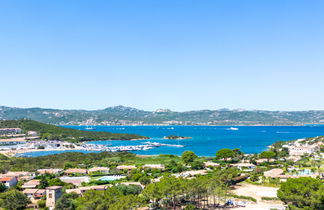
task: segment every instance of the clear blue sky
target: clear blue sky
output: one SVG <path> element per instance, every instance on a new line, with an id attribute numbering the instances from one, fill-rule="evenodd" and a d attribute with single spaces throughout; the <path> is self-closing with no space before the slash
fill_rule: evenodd
<path id="1" fill-rule="evenodd" d="M 0 0 L 0 105 L 23 107 L 39 107 L 77 109 L 99 109 L 116 105 L 125 105 L 147 110 L 154 110 L 158 108 L 168 108 L 179 111 L 201 109 L 238 108 L 276 110 L 295 110 L 324 109 L 324 0 L 318 0 L 188 0 L 122 0 L 110 1 L 56 0 L 50 1 L 38 0 Z"/>

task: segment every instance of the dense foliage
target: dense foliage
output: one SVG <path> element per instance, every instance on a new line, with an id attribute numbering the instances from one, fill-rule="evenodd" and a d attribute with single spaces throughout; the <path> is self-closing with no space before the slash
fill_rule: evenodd
<path id="1" fill-rule="evenodd" d="M 78 152 L 70 152 L 66 153 L 44 156 L 34 157 L 13 157 L 8 160 L 0 160 L 0 172 L 4 172 L 9 170 L 18 171 L 36 171 L 37 169 L 48 168 L 64 168 L 83 167 L 83 168 L 95 166 L 104 166 L 108 167 L 115 166 L 122 164 L 150 164 L 158 162 L 162 164 L 169 164 L 172 160 L 177 162 L 181 159 L 179 157 L 172 155 L 163 155 L 141 158 L 132 153 L 122 152 L 112 152 L 90 153 L 87 154 Z"/>
<path id="2" fill-rule="evenodd" d="M 25 208 L 29 202 L 30 203 L 29 199 L 23 193 L 16 190 L 11 190 L 0 194 L 0 208 L 2 208 L 10 210 L 16 210 L 25 209 Z"/>
<path id="3" fill-rule="evenodd" d="M 0 120 L 0 128 L 13 127 L 17 127 L 23 129 L 23 131 L 37 131 L 40 135 L 41 139 L 50 140 L 58 140 L 74 142 L 86 141 L 97 140 L 123 140 L 138 139 L 147 138 L 145 137 L 133 134 L 120 134 L 107 132 L 85 131 L 67 128 L 46 124 L 31 120 L 23 119 L 19 120 Z"/>
<path id="4" fill-rule="evenodd" d="M 283 183 L 278 191 L 278 198 L 279 198 L 290 206 L 291 209 L 324 209 L 324 185 L 321 180 L 308 177 L 303 177 L 299 178 L 293 179 L 288 179 L 287 182 Z"/>

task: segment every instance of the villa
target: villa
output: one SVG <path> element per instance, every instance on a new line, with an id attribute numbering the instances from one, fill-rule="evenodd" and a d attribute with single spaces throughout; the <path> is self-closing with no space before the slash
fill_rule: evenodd
<path id="1" fill-rule="evenodd" d="M 238 163 L 234 164 L 231 164 L 231 166 L 236 167 L 241 170 L 244 168 L 252 169 L 256 168 L 256 165 L 249 163 Z"/>
<path id="2" fill-rule="evenodd" d="M 80 174 L 87 174 L 88 172 L 88 170 L 87 169 L 75 168 L 71 168 L 64 171 L 66 172 L 63 172 L 67 175 Z"/>
<path id="3" fill-rule="evenodd" d="M 22 130 L 21 128 L 0 128 L 0 135 L 15 134 L 20 134 Z"/>
<path id="4" fill-rule="evenodd" d="M 106 174 L 109 173 L 109 168 L 107 167 L 96 167 L 89 169 L 89 171 L 87 172 L 92 173 L 97 172 Z"/>
<path id="5" fill-rule="evenodd" d="M 143 166 L 144 168 L 157 169 L 164 170 L 165 168 L 165 166 L 161 164 L 146 164 Z"/>
<path id="6" fill-rule="evenodd" d="M 66 193 L 75 193 L 79 195 L 83 195 L 86 192 L 90 190 L 100 191 L 104 191 L 110 186 L 102 185 L 98 185 L 96 186 L 80 187 L 81 188 L 72 189 L 68 189 L 67 188 Z"/>
<path id="7" fill-rule="evenodd" d="M 31 176 L 35 175 L 33 174 L 35 173 L 24 171 L 18 171 L 14 172 L 12 171 L 8 171 L 5 175 L 5 176 L 16 177 Z"/>
<path id="8" fill-rule="evenodd" d="M 18 182 L 17 178 L 15 177 L 4 177 L 0 178 L 0 183 L 4 184 L 7 188 L 9 188 L 15 186 Z"/>
<path id="9" fill-rule="evenodd" d="M 81 186 L 82 182 L 88 183 L 89 181 L 90 183 L 90 178 L 86 176 L 78 177 L 70 177 L 66 176 L 64 177 L 60 177 L 59 179 L 64 182 L 67 183 L 73 184 L 73 185 L 77 186 Z"/>
<path id="10" fill-rule="evenodd" d="M 282 170 L 284 169 L 279 168 L 275 168 L 270 170 L 265 172 L 264 171 L 264 176 L 267 177 L 273 178 L 277 178 L 281 175 L 282 175 L 284 171 Z"/>
<path id="11" fill-rule="evenodd" d="M 40 174 L 58 174 L 64 170 L 61 169 L 40 169 L 36 171 Z"/>
<path id="12" fill-rule="evenodd" d="M 25 189 L 23 192 L 26 196 L 32 200 L 32 199 L 37 200 L 41 199 L 41 198 L 45 197 L 46 193 L 46 190 L 44 189 Z"/>
<path id="13" fill-rule="evenodd" d="M 256 163 L 259 164 L 267 162 L 274 162 L 277 160 L 273 159 L 268 159 L 270 160 L 264 158 L 256 160 Z"/>
<path id="14" fill-rule="evenodd" d="M 131 170 L 136 169 L 136 166 L 134 165 L 119 165 L 121 166 L 117 166 L 116 169 L 119 170 Z"/>
<path id="15" fill-rule="evenodd" d="M 204 162 L 204 166 L 207 167 L 217 167 L 221 165 L 219 164 L 214 162 L 208 161 L 209 162 Z"/>
<path id="16" fill-rule="evenodd" d="M 0 145 L 11 145 L 22 144 L 26 143 L 26 139 L 24 137 L 22 138 L 12 138 L 4 139 L 0 139 Z"/>
<path id="17" fill-rule="evenodd" d="M 37 188 L 38 186 L 39 184 L 40 186 L 40 180 L 34 179 L 35 180 L 31 180 L 25 183 L 24 184 L 22 187 L 24 189 L 28 189 Z"/>

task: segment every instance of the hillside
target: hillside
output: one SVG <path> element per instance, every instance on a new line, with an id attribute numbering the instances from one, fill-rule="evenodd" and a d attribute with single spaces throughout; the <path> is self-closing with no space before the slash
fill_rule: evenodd
<path id="1" fill-rule="evenodd" d="M 88 141 L 99 140 L 123 140 L 140 139 L 147 138 L 142 136 L 133 134 L 124 134 L 104 132 L 88 131 L 84 131 L 67 128 L 60 127 L 53 125 L 46 124 L 31 120 L 26 120 L 0 120 L 0 128 L 21 128 L 24 132 L 31 131 L 35 131 L 39 134 L 41 139 L 54 140 L 58 140 L 74 142 Z"/>
<path id="2" fill-rule="evenodd" d="M 118 106 L 99 110 L 88 111 L 86 110 L 64 110 L 54 109 L 32 108 L 22 108 L 0 107 L 0 119 L 9 120 L 16 120 L 24 118 L 35 120 L 45 123 L 61 125 L 144 125 L 142 124 L 151 125 L 155 124 L 174 125 L 255 125 L 293 125 L 316 124 L 324 124 L 324 111 L 286 111 L 236 110 L 220 109 L 222 110 L 204 110 L 181 112 L 176 112 L 168 110 L 146 111 L 128 107 Z"/>

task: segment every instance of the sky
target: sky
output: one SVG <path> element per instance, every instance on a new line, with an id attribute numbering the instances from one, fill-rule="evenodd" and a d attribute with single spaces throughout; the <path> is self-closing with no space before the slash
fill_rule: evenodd
<path id="1" fill-rule="evenodd" d="M 252 110 L 324 110 L 324 1 L 320 0 L 139 0 L 68 0 L 45 1 L 41 0 L 0 0 L 0 105 L 19 107 L 35 107 L 69 109 L 101 109 L 111 106 L 122 105 L 147 110 L 166 108 L 177 111 L 227 108 L 231 109 L 242 108 Z"/>

